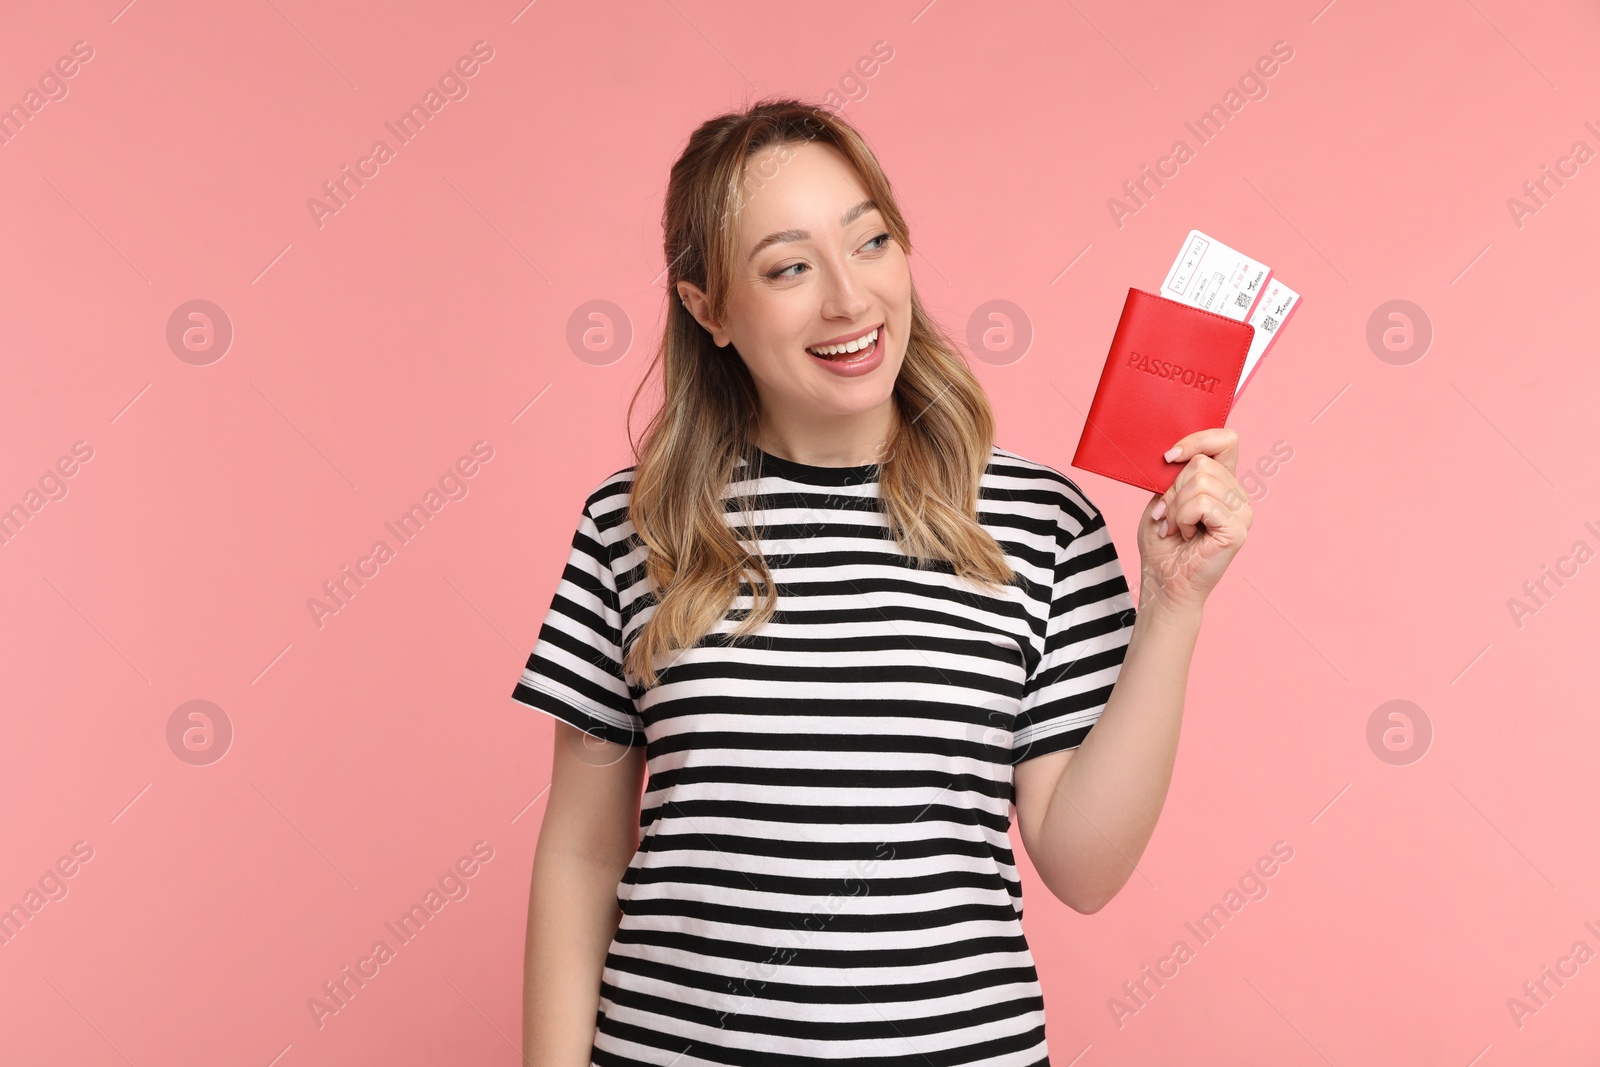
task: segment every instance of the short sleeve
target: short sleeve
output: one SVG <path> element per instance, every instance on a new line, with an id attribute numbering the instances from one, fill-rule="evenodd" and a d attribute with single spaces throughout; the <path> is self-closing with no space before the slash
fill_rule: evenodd
<path id="1" fill-rule="evenodd" d="M 1026 681 L 1020 710 L 1013 724 L 1011 763 L 1079 746 L 1104 709 L 1120 672 L 1135 620 L 1135 610 L 1126 578 L 1104 517 L 1070 481 L 1063 479 L 1073 491 L 1064 499 L 1042 656 Z"/>
<path id="2" fill-rule="evenodd" d="M 567 561 L 534 646 L 512 695 L 513 699 L 607 741 L 635 746 L 646 742 L 642 719 L 636 709 L 622 671 L 622 617 L 618 592 L 608 549 L 590 509 L 591 501 L 584 506 Z"/>

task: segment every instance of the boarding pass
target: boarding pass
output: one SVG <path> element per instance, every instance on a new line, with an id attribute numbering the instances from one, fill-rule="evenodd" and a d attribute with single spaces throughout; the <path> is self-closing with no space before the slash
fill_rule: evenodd
<path id="1" fill-rule="evenodd" d="M 1299 295 L 1274 278 L 1272 269 L 1198 230 L 1190 231 L 1159 292 L 1164 297 L 1250 324 L 1255 332 L 1234 396 L 1241 394 L 1257 364 L 1269 349 L 1299 301 Z"/>

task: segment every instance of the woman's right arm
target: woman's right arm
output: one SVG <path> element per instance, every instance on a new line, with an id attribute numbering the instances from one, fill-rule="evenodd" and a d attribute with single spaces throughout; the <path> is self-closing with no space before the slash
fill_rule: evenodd
<path id="1" fill-rule="evenodd" d="M 551 780 L 532 870 L 524 964 L 523 1058 L 535 1067 L 590 1067 L 604 959 L 621 917 L 616 898 L 616 887 L 638 847 L 641 790 L 645 765 L 645 749 L 601 741 L 558 719 L 552 754 Z"/>

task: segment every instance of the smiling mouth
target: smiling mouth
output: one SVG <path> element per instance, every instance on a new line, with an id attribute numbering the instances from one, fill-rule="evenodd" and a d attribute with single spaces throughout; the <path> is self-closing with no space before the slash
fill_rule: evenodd
<path id="1" fill-rule="evenodd" d="M 805 350 L 813 356 L 833 362 L 847 363 L 860 361 L 874 355 L 883 327 L 880 325 L 863 336 L 843 345 L 810 347 Z"/>

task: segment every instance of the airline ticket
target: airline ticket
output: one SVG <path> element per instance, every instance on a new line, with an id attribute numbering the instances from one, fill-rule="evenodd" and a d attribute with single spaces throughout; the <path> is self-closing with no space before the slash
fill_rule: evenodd
<path id="1" fill-rule="evenodd" d="M 1267 284 L 1249 321 L 1255 332 L 1235 393 L 1236 399 L 1242 392 L 1258 364 L 1273 344 L 1290 316 L 1299 306 L 1301 296 L 1274 277 Z"/>
<path id="2" fill-rule="evenodd" d="M 1160 291 L 1162 296 L 1241 321 L 1249 321 L 1272 274 L 1271 268 L 1242 254 L 1197 230 L 1191 230 Z"/>

